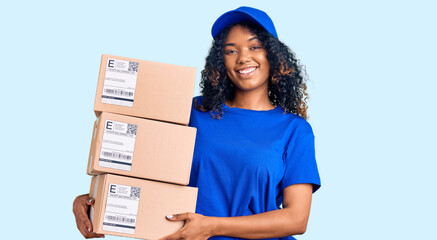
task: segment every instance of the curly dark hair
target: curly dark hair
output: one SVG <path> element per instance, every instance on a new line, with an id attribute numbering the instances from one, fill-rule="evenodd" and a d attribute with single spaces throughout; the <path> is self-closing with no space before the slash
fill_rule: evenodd
<path id="1" fill-rule="evenodd" d="M 307 119 L 307 106 L 306 101 L 308 98 L 306 82 L 307 79 L 305 69 L 296 58 L 294 53 L 284 44 L 261 27 L 251 23 L 243 22 L 228 26 L 221 31 L 214 39 L 208 55 L 206 58 L 205 68 L 201 73 L 201 80 L 200 84 L 202 96 L 203 96 L 201 105 L 195 102 L 195 108 L 204 112 L 210 111 L 214 118 L 220 119 L 223 114 L 223 105 L 226 100 L 232 100 L 234 96 L 234 86 L 227 74 L 224 62 L 224 53 L 225 41 L 231 28 L 236 25 L 240 25 L 246 28 L 257 37 L 267 52 L 267 57 L 270 67 L 268 90 L 268 97 L 273 106 L 281 106 L 288 112 L 296 114 Z"/>

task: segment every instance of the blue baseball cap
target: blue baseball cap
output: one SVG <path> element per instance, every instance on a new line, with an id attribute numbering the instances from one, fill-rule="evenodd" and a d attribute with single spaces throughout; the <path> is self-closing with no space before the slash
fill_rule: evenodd
<path id="1" fill-rule="evenodd" d="M 211 31 L 213 38 L 214 38 L 226 27 L 232 24 L 243 22 L 250 22 L 258 25 L 264 28 L 268 32 L 275 37 L 278 38 L 274 24 L 270 17 L 264 12 L 258 9 L 254 8 L 243 6 L 234 10 L 226 12 L 217 19 L 213 25 Z"/>

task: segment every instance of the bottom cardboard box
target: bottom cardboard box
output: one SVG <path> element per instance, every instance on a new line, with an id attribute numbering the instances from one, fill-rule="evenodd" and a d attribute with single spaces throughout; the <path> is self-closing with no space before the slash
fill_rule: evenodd
<path id="1" fill-rule="evenodd" d="M 195 212 L 197 196 L 197 188 L 152 181 L 109 174 L 94 176 L 91 181 L 90 196 L 96 200 L 90 211 L 90 218 L 93 225 L 93 232 L 97 233 L 128 237 L 146 239 L 159 239 L 175 232 L 183 226 L 183 221 L 174 222 L 167 220 L 165 216 L 176 213 Z"/>

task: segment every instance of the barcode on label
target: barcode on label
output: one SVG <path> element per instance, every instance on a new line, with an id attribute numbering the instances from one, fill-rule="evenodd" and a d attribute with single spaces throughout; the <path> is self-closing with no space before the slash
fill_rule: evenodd
<path id="1" fill-rule="evenodd" d="M 139 62 L 129 62 L 129 66 L 128 71 L 131 71 L 138 72 Z"/>
<path id="2" fill-rule="evenodd" d="M 106 216 L 107 220 L 109 220 L 118 222 L 127 223 L 135 223 L 135 219 L 131 218 L 129 218 L 121 216 L 114 216 L 108 215 Z"/>
<path id="3" fill-rule="evenodd" d="M 124 160 L 131 160 L 132 158 L 132 156 L 123 154 L 122 153 L 110 152 L 103 151 L 102 154 L 103 156 L 107 157 L 111 157 Z"/>
<path id="4" fill-rule="evenodd" d="M 131 134 L 136 135 L 137 131 L 137 125 L 133 124 L 128 124 L 127 129 L 127 134 Z"/>
<path id="5" fill-rule="evenodd" d="M 131 190 L 131 195 L 129 196 L 138 198 L 140 197 L 140 193 L 141 189 L 138 187 L 132 187 Z"/>
<path id="6" fill-rule="evenodd" d="M 104 89 L 105 93 L 106 93 L 122 96 L 128 96 L 130 97 L 134 95 L 134 93 L 129 91 L 127 91 L 116 89 Z"/>

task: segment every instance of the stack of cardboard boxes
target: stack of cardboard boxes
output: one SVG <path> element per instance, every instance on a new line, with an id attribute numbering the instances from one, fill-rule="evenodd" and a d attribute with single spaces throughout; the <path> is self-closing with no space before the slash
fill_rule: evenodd
<path id="1" fill-rule="evenodd" d="M 189 181 L 196 134 L 196 129 L 188 126 L 194 88 L 196 69 L 192 68 L 114 56 L 103 55 L 102 58 L 94 108 L 97 117 L 94 126 L 88 163 L 87 174 L 94 175 L 91 182 L 90 195 L 96 201 L 89 211 L 94 232 L 98 233 L 146 239 L 157 239 L 175 232 L 182 227 L 183 222 L 171 222 L 164 217 L 169 214 L 195 211 L 197 195 L 197 188 L 187 187 Z"/>

